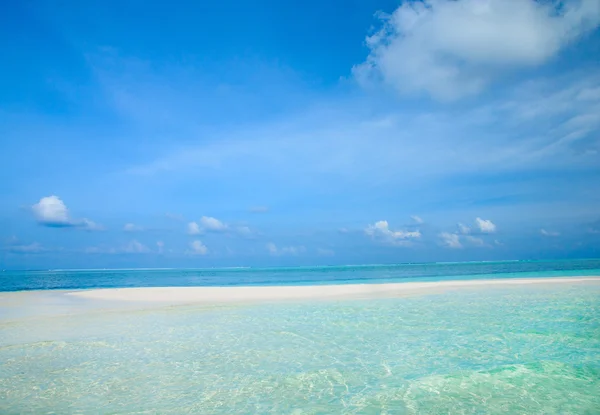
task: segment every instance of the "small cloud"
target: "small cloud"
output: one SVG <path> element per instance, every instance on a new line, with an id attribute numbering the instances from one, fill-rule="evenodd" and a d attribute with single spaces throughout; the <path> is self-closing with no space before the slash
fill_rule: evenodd
<path id="1" fill-rule="evenodd" d="M 213 232 L 222 232 L 228 229 L 228 226 L 216 218 L 204 216 L 200 218 L 200 223 L 203 229 Z"/>
<path id="2" fill-rule="evenodd" d="M 139 232 L 144 230 L 144 228 L 140 226 L 136 225 L 132 223 L 127 223 L 126 225 L 125 223 L 123 230 L 126 232 Z"/>
<path id="3" fill-rule="evenodd" d="M 164 242 L 162 241 L 157 241 L 156 244 L 157 248 L 157 252 L 160 254 L 164 253 Z"/>
<path id="4" fill-rule="evenodd" d="M 290 246 L 279 248 L 273 243 L 266 243 L 266 248 L 269 253 L 274 256 L 289 255 L 296 255 L 306 252 L 306 248 L 303 246 Z"/>
<path id="5" fill-rule="evenodd" d="M 266 206 L 254 206 L 256 207 L 252 207 L 248 210 L 252 213 L 265 213 L 269 211 L 269 208 Z"/>
<path id="6" fill-rule="evenodd" d="M 148 247 L 136 240 L 132 240 L 123 248 L 123 252 L 128 253 L 150 253 L 151 251 Z"/>
<path id="7" fill-rule="evenodd" d="M 424 222 L 422 218 L 416 215 L 414 215 L 410 218 L 417 224 L 423 224 Z"/>
<path id="8" fill-rule="evenodd" d="M 191 250 L 187 251 L 189 254 L 196 255 L 205 255 L 209 252 L 208 251 L 207 247 L 199 240 L 195 240 L 189 243 L 190 249 Z"/>
<path id="9" fill-rule="evenodd" d="M 80 219 L 75 219 L 71 218 L 68 210 L 64 202 L 58 197 L 54 195 L 40 198 L 40 201 L 32 206 L 31 209 L 39 224 L 48 227 L 78 228 L 91 231 L 98 230 L 103 230 L 102 226 L 86 218 Z"/>
<path id="10" fill-rule="evenodd" d="M 600 230 L 592 227 L 591 227 L 589 228 L 588 228 L 587 232 L 591 234 L 600 234 Z"/>
<path id="11" fill-rule="evenodd" d="M 502 246 L 505 244 L 503 243 L 502 242 L 498 240 L 494 240 L 494 244 L 498 246 Z"/>
<path id="12" fill-rule="evenodd" d="M 199 225 L 195 222 L 189 222 L 187 226 L 187 233 L 190 235 L 197 235 L 202 233 L 202 232 Z"/>
<path id="13" fill-rule="evenodd" d="M 408 240 L 413 239 L 417 239 L 421 237 L 421 234 L 419 230 L 413 231 L 393 231 L 389 229 L 389 225 L 387 221 L 383 220 L 367 226 L 364 233 L 374 239 L 380 240 L 386 243 L 397 246 L 410 246 L 412 243 Z"/>
<path id="14" fill-rule="evenodd" d="M 213 217 L 202 216 L 199 222 L 189 222 L 187 226 L 187 233 L 190 235 L 197 235 L 202 234 L 206 232 L 224 232 L 229 229 L 228 225 L 217 219 Z"/>
<path id="15" fill-rule="evenodd" d="M 442 241 L 442 245 L 447 247 L 449 248 L 458 249 L 463 248 L 463 246 L 460 241 L 460 236 L 457 234 L 445 232 L 438 234 Z"/>
<path id="16" fill-rule="evenodd" d="M 347 228 L 343 227 L 338 229 L 338 232 L 342 234 L 346 234 L 350 232 Z"/>
<path id="17" fill-rule="evenodd" d="M 494 233 L 496 230 L 496 225 L 490 220 L 485 220 L 478 217 L 475 220 L 476 225 L 481 232 L 486 233 Z"/>
<path id="18" fill-rule="evenodd" d="M 543 236 L 552 237 L 560 236 L 560 233 L 555 231 L 550 231 L 543 229 L 541 229 L 540 232 Z"/>
<path id="19" fill-rule="evenodd" d="M 317 254 L 320 256 L 334 256 L 335 254 L 335 252 L 334 251 L 330 249 L 318 248 L 317 250 Z"/>
<path id="20" fill-rule="evenodd" d="M 470 233 L 471 232 L 471 228 L 469 226 L 465 225 L 462 223 L 458 223 L 457 226 L 459 230 L 460 233 L 465 235 Z"/>

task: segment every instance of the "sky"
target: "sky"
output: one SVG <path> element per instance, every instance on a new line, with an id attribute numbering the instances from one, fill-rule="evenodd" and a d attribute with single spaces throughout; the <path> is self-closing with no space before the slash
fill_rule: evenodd
<path id="1" fill-rule="evenodd" d="M 542 0 L 305 1 L 301 5 L 271 0 L 203 2 L 29 0 L 2 4 L 0 28 L 0 269 L 273 266 L 600 257 L 600 2 L 596 0 Z"/>

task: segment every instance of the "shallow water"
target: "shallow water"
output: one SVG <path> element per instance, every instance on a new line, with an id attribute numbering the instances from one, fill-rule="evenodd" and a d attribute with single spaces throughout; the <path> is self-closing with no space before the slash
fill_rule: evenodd
<path id="1" fill-rule="evenodd" d="M 95 310 L 61 316 L 30 317 L 0 323 L 0 413 L 59 413 L 340 414 L 484 414 L 507 413 L 546 414 L 600 414 L 600 285 L 552 286 L 490 288 L 408 298 L 203 308 L 193 306 L 107 312 Z"/>

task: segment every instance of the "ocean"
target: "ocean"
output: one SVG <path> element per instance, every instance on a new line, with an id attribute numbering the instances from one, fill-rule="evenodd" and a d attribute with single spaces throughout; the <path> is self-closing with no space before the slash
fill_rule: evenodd
<path id="1" fill-rule="evenodd" d="M 0 291 L 112 288 L 169 286 L 229 286 L 298 285 L 365 283 L 376 283 L 412 281 L 435 281 L 459 279 L 510 278 L 534 278 L 539 277 L 600 275 L 600 259 L 587 259 L 583 260 L 475 262 L 403 264 L 389 265 L 358 265 L 336 266 L 270 268 L 173 269 L 71 270 L 5 271 L 0 273 Z"/>
<path id="2" fill-rule="evenodd" d="M 125 414 L 412 414 L 600 414 L 600 284 L 540 284 L 522 286 L 484 287 L 399 298 L 355 299 L 210 306 L 190 305 L 125 308 L 85 308 L 0 319 L 0 414 L 32 413 Z M 578 261 L 511 262 L 269 269 L 193 270 L 126 270 L 3 272 L 1 288 L 5 291 L 147 286 L 329 284 L 361 282 L 434 281 L 457 279 L 600 275 L 600 260 Z M 43 298 L 50 307 L 61 301 L 63 291 L 2 292 L 0 310 L 22 307 L 39 307 Z"/>

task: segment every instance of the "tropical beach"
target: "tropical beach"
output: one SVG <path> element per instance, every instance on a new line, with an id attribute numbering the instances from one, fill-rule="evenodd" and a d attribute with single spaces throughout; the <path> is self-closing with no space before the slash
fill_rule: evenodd
<path id="1" fill-rule="evenodd" d="M 299 3 L 273 0 L 168 1 L 108 0 L 67 1 L 31 0 L 4 2 L 0 20 L 0 414 L 377 415 L 600 414 L 600 0 L 307 0 Z"/>

